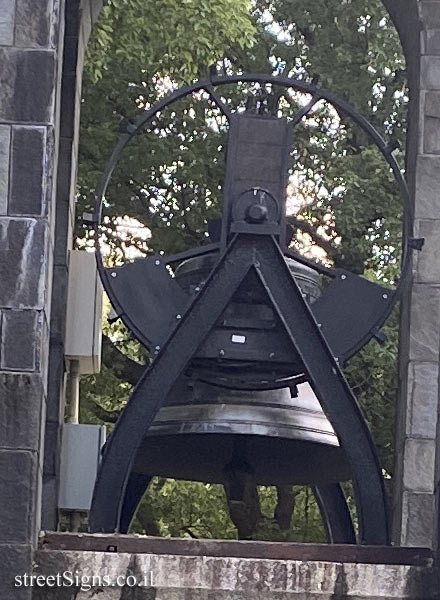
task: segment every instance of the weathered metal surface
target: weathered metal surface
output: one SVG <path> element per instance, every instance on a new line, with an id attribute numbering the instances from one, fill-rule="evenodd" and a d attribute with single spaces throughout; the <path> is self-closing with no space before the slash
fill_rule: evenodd
<path id="1" fill-rule="evenodd" d="M 294 560 L 328 562 L 398 565 L 409 565 L 423 567 L 432 567 L 434 554 L 429 548 L 412 548 L 383 546 L 324 544 L 302 544 L 296 543 L 214 540 L 201 540 L 153 537 L 113 534 L 84 534 L 44 532 L 39 541 L 39 547 L 42 552 L 59 550 L 66 551 L 105 552 L 185 556 L 202 556 L 282 560 Z"/>
<path id="2" fill-rule="evenodd" d="M 298 385 L 298 395 L 293 397 L 290 388 L 256 391 L 232 390 L 201 382 L 192 382 L 185 378 L 167 398 L 166 405 L 159 411 L 137 456 L 133 468 L 135 472 L 196 481 L 206 481 L 223 484 L 227 482 L 226 466 L 233 460 L 237 441 L 241 440 L 241 457 L 251 468 L 258 485 L 311 484 L 343 481 L 350 478 L 350 470 L 344 453 L 339 446 L 339 442 L 316 397 L 307 383 Z"/>

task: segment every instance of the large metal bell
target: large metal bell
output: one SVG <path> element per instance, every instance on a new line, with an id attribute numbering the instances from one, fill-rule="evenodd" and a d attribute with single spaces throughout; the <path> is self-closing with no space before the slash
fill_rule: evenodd
<path id="1" fill-rule="evenodd" d="M 350 477 L 348 464 L 334 431 L 309 385 L 305 383 L 298 386 L 298 395 L 293 397 L 289 388 L 254 391 L 231 390 L 199 381 L 189 388 L 183 378 L 174 389 L 166 406 L 160 410 L 144 441 L 134 465 L 134 472 L 187 480 L 228 484 L 231 472 L 240 471 L 251 472 L 258 485 L 309 484 L 322 484 L 343 481 Z"/>
<path id="2" fill-rule="evenodd" d="M 333 483 L 349 479 L 350 473 L 346 458 L 333 429 L 308 383 L 273 385 L 273 389 L 233 389 L 236 364 L 222 361 L 223 367 L 222 378 L 210 379 L 203 370 L 197 375 L 197 364 L 193 369 L 193 376 L 186 374 L 176 384 L 149 430 L 133 467 L 134 472 L 180 479 L 227 484 L 233 474 L 243 472 L 251 475 L 257 484 L 266 485 Z M 266 307 L 264 298 L 254 292 L 254 286 L 243 290 L 230 306 L 227 318 L 219 324 L 218 330 L 227 329 L 230 322 L 236 322 L 243 328 L 237 332 L 247 336 L 246 321 L 255 320 L 254 328 L 258 327 L 257 315 L 263 315 Z M 203 284 L 213 266 L 211 256 L 185 261 L 175 275 L 184 290 L 191 291 Z M 314 270 L 289 260 L 289 267 L 308 302 L 312 303 L 321 293 L 320 277 Z M 273 368 L 257 361 L 249 364 L 256 383 L 258 372 Z M 262 340 L 264 346 L 265 330 L 274 318 L 271 310 L 261 321 Z"/>

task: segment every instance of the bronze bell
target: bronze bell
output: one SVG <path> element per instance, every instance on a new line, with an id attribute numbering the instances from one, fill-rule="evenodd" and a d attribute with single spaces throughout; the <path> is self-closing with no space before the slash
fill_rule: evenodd
<path id="1" fill-rule="evenodd" d="M 175 385 L 150 428 L 133 466 L 134 472 L 187 480 L 227 484 L 233 472 L 249 472 L 258 485 L 313 484 L 335 483 L 349 479 L 350 471 L 345 455 L 331 426 L 309 384 L 297 377 L 284 383 L 276 377 L 288 374 L 282 363 L 273 364 L 273 372 L 262 364 L 250 364 L 252 379 L 247 386 L 261 389 L 246 389 L 246 373 L 235 363 L 221 357 L 215 363 L 216 368 L 209 369 L 209 359 L 196 361 L 190 370 Z M 270 322 L 271 311 L 263 298 L 255 294 L 256 286 L 251 284 L 252 294 L 248 295 L 246 289 L 241 289 L 218 328 L 246 337 L 245 316 L 254 321 L 256 314 Z M 176 279 L 185 290 L 192 292 L 201 286 L 213 267 L 213 257 L 193 258 L 180 265 L 176 272 Z M 321 294 L 320 276 L 312 269 L 289 259 L 289 267 L 307 301 L 311 303 Z M 220 369 L 224 375 L 213 378 L 210 374 Z M 244 381 L 238 390 L 232 386 L 237 381 Z M 241 329 L 226 329 L 231 322 Z M 255 379 L 257 373 L 263 373 L 259 381 Z"/>

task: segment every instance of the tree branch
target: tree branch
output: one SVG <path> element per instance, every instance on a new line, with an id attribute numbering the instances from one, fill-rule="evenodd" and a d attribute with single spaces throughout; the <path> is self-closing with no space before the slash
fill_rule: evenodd
<path id="1" fill-rule="evenodd" d="M 331 242 L 318 234 L 314 226 L 307 221 L 293 216 L 288 216 L 287 221 L 296 228 L 303 232 L 311 236 L 313 242 L 324 250 L 330 255 L 334 252 L 335 248 Z"/>
<path id="2" fill-rule="evenodd" d="M 132 360 L 120 351 L 110 339 L 108 336 L 103 335 L 102 344 L 102 356 L 104 364 L 108 367 L 111 368 L 116 376 L 123 381 L 135 386 L 146 368 L 146 366 Z"/>
<path id="3" fill-rule="evenodd" d="M 100 406 L 98 403 L 94 402 L 91 409 L 95 416 L 100 420 L 107 423 L 116 423 L 122 411 L 123 410 L 109 411 Z"/>

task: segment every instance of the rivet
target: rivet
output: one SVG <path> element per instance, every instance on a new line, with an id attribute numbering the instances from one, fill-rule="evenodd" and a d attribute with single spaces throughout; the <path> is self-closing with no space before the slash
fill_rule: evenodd
<path id="1" fill-rule="evenodd" d="M 341 277 L 342 280 L 345 280 L 346 279 L 346 275 L 344 274 L 342 274 Z"/>
<path id="2" fill-rule="evenodd" d="M 160 260 L 156 260 L 155 263 L 156 266 L 159 266 L 160 264 Z"/>
<path id="3" fill-rule="evenodd" d="M 272 351 L 269 355 L 269 358 L 274 358 L 275 357 L 275 353 L 273 352 Z"/>
<path id="4" fill-rule="evenodd" d="M 200 287 L 196 286 L 198 287 L 195 287 L 195 292 L 199 292 L 200 291 Z"/>
<path id="5" fill-rule="evenodd" d="M 388 299 L 388 294 L 385 293 L 382 295 L 383 299 Z"/>
<path id="6" fill-rule="evenodd" d="M 224 356 L 225 354 L 225 352 L 222 348 L 219 352 L 219 356 Z"/>
<path id="7" fill-rule="evenodd" d="M 179 320 L 183 317 L 179 314 L 177 314 L 176 317 L 177 320 Z"/>
<path id="8" fill-rule="evenodd" d="M 117 277 L 117 273 L 116 272 L 112 272 L 111 275 L 113 278 Z"/>

